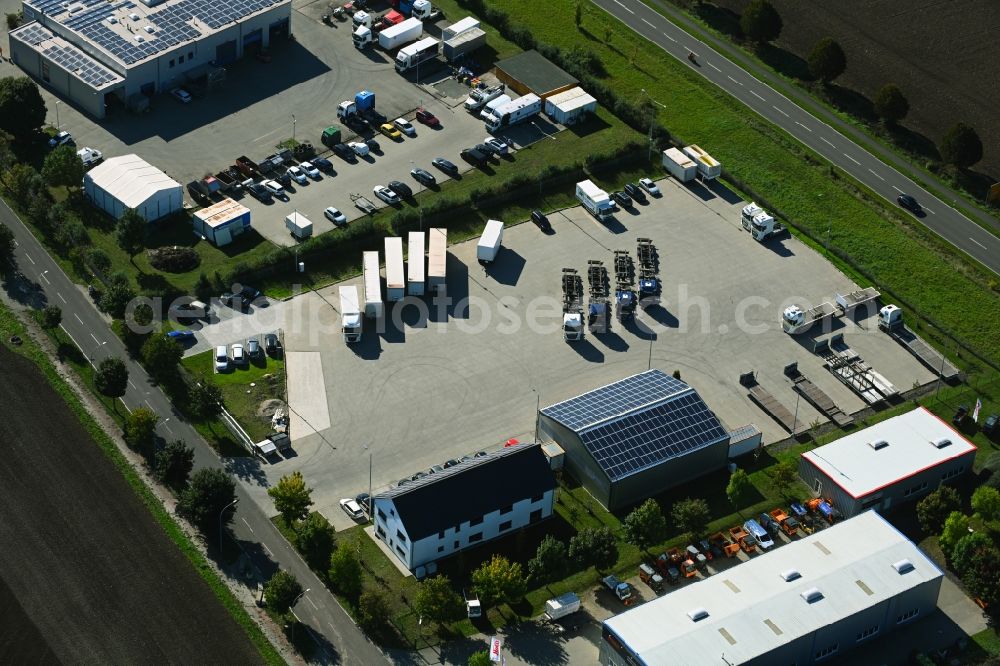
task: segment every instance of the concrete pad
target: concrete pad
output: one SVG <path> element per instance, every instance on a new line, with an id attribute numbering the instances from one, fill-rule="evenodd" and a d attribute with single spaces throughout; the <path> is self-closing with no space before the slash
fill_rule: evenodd
<path id="1" fill-rule="evenodd" d="M 309 435 L 322 432 L 329 428 L 331 424 L 324 386 L 323 365 L 319 352 L 286 352 L 286 371 L 291 379 L 288 384 L 289 412 L 289 434 L 293 444 Z"/>

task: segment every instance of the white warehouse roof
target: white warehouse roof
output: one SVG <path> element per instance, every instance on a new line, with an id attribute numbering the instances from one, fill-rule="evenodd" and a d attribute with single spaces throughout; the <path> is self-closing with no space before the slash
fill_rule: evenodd
<path id="1" fill-rule="evenodd" d="M 862 497 L 931 467 L 975 451 L 977 447 L 935 415 L 921 407 L 909 412 L 883 421 L 801 455 L 822 471 L 854 498 Z"/>
<path id="2" fill-rule="evenodd" d="M 778 647 L 943 575 L 934 563 L 876 512 L 870 511 L 651 601 L 608 620 L 604 624 L 649 666 L 704 663 L 705 655 L 724 654 L 729 663 L 742 663 L 765 654 Z M 693 621 L 701 610 L 708 614 Z"/>
<path id="3" fill-rule="evenodd" d="M 87 172 L 85 178 L 114 198 L 127 208 L 138 208 L 149 199 L 161 191 L 181 188 L 180 184 L 169 177 L 162 171 L 148 163 L 137 155 L 130 154 L 107 159 L 101 164 Z"/>

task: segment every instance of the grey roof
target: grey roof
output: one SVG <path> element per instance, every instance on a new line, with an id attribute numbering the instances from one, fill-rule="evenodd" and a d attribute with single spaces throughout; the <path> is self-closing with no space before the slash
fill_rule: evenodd
<path id="1" fill-rule="evenodd" d="M 497 62 L 496 67 L 505 72 L 514 79 L 521 82 L 533 92 L 539 95 L 543 95 L 560 88 L 577 84 L 578 80 L 557 66 L 535 50 L 528 50 Z"/>
<path id="2" fill-rule="evenodd" d="M 538 443 L 525 443 L 508 447 L 462 463 L 376 495 L 374 499 L 391 498 L 411 540 L 416 541 L 446 529 L 483 516 L 521 500 L 541 495 L 556 487 L 556 478 Z"/>
<path id="3" fill-rule="evenodd" d="M 613 481 L 670 459 L 728 438 L 727 431 L 693 388 L 659 370 L 649 370 L 541 410 L 542 414 L 578 433 L 581 440 L 595 460 Z"/>

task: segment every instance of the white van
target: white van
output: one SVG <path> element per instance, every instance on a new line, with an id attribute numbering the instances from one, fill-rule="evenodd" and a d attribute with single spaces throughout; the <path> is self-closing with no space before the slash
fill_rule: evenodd
<path id="1" fill-rule="evenodd" d="M 216 347 L 215 354 L 215 370 L 218 372 L 224 371 L 228 369 L 229 359 L 226 345 L 221 345 Z"/>

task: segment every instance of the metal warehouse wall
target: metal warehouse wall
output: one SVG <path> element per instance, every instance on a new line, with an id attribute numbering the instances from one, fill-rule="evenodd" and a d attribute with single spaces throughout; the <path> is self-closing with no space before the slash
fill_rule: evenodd
<path id="1" fill-rule="evenodd" d="M 559 444 L 565 451 L 565 469 L 604 506 L 607 508 L 611 493 L 610 480 L 583 445 L 576 433 L 566 428 L 543 414 L 539 414 L 539 429 Z"/>

